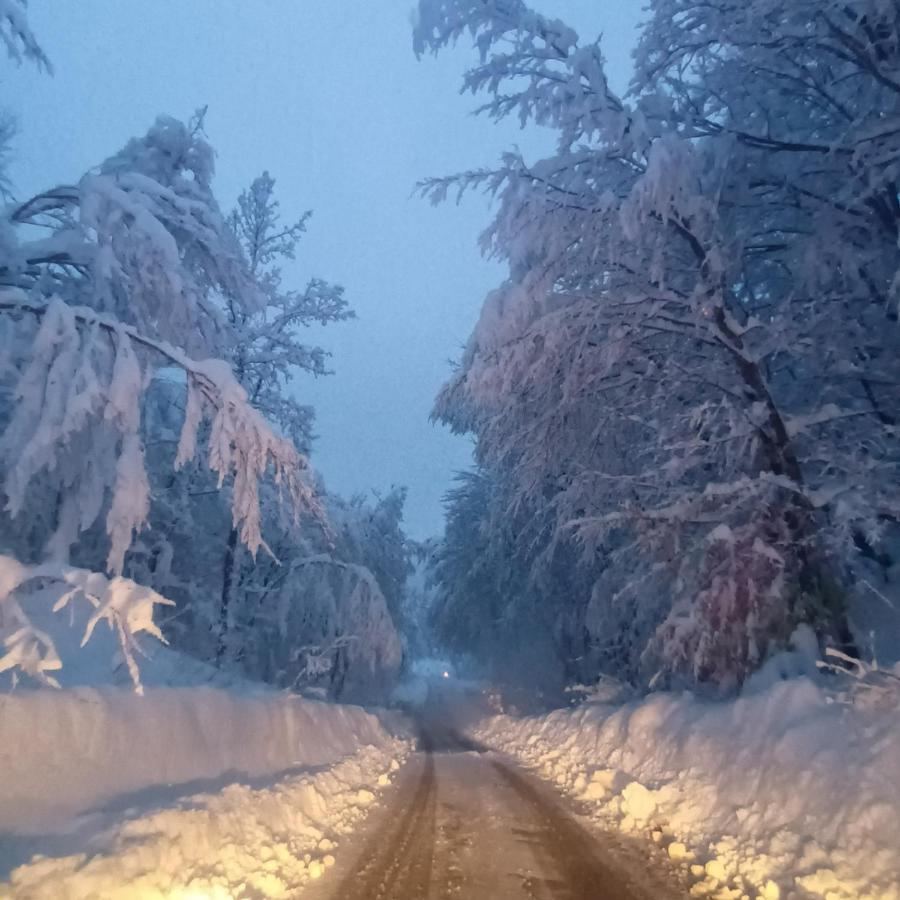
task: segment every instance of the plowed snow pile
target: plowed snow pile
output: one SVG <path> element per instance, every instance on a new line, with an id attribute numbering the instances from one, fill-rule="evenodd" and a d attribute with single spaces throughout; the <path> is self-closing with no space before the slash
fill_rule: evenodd
<path id="1" fill-rule="evenodd" d="M 321 771 L 277 778 L 266 788 L 235 781 L 214 792 L 189 795 L 175 803 L 125 811 L 108 831 L 101 820 L 72 823 L 85 835 L 77 851 L 46 858 L 37 857 L 13 870 L 9 882 L 0 888 L 0 896 L 41 900 L 132 900 L 137 897 L 218 900 L 294 897 L 307 881 L 319 878 L 334 861 L 331 852 L 360 819 L 374 799 L 375 784 L 387 785 L 402 748 L 386 746 L 366 746 L 342 761 Z"/>
<path id="2" fill-rule="evenodd" d="M 601 824 L 628 832 L 644 833 L 668 846 L 669 856 L 694 874 L 692 895 L 731 900 L 762 898 L 766 900 L 898 900 L 900 894 L 900 716 L 897 711 L 860 709 L 832 701 L 820 685 L 807 678 L 792 678 L 730 702 L 702 701 L 690 695 L 660 694 L 620 706 L 591 704 L 532 718 L 492 717 L 478 727 L 474 736 L 487 745 L 507 752 L 588 804 Z"/>
<path id="3" fill-rule="evenodd" d="M 97 673 L 110 656 L 93 654 L 98 670 L 63 668 L 71 683 L 60 690 L 19 688 L 0 697 L 0 897 L 21 900 L 101 900 L 105 898 L 292 898 L 307 881 L 320 877 L 333 861 L 332 850 L 362 817 L 407 752 L 409 743 L 388 733 L 379 719 L 360 708 L 315 702 L 220 676 L 216 671 L 160 648 L 141 665 L 146 695 L 110 685 L 108 672 Z"/>

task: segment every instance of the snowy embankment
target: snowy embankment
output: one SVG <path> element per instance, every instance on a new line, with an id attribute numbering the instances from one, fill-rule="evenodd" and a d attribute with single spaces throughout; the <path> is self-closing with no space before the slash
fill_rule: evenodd
<path id="1" fill-rule="evenodd" d="M 289 897 L 308 881 L 323 874 L 337 840 L 357 823 L 407 751 L 406 743 L 388 734 L 375 717 L 356 707 L 339 707 L 276 694 L 237 695 L 216 688 L 150 688 L 144 697 L 116 688 L 21 692 L 0 697 L 0 858 L 9 880 L 0 886 L 0 897 L 61 899 L 130 897 Z"/>
<path id="2" fill-rule="evenodd" d="M 690 871 L 694 879 L 691 895 L 724 898 L 860 900 L 897 900 L 900 896 L 900 712 L 859 709 L 830 701 L 823 688 L 807 678 L 793 678 L 727 703 L 700 700 L 690 695 L 660 694 L 618 707 L 590 704 L 533 718 L 494 717 L 481 722 L 474 734 L 481 742 L 509 753 L 590 806 L 598 822 L 627 832 L 644 833 L 667 845 L 669 856 Z"/>
<path id="3" fill-rule="evenodd" d="M 303 884 L 324 874 L 335 845 L 358 822 L 409 749 L 409 742 L 389 731 L 383 720 L 358 707 L 316 702 L 247 681 L 169 649 L 142 632 L 156 633 L 147 614 L 148 591 L 130 582 L 68 568 L 36 582 L 38 587 L 17 597 L 11 609 L 18 621 L 2 646 L 17 667 L 5 672 L 0 655 L 0 900 L 99 900 L 103 898 L 275 898 L 296 896 Z M 59 688 L 36 687 L 50 672 Z M 65 587 L 74 583 L 90 588 L 74 594 Z M 143 695 L 136 693 L 137 663 Z"/>
<path id="4" fill-rule="evenodd" d="M 13 691 L 0 698 L 0 898 L 61 900 L 146 897 L 186 898 L 293 897 L 308 880 L 320 877 L 331 862 L 333 849 L 364 815 L 378 787 L 386 785 L 408 749 L 407 742 L 388 733 L 379 720 L 361 708 L 320 703 L 239 683 L 224 688 L 207 685 L 153 686 L 177 678 L 220 680 L 205 667 L 163 649 L 145 668 L 145 696 L 113 686 Z"/>

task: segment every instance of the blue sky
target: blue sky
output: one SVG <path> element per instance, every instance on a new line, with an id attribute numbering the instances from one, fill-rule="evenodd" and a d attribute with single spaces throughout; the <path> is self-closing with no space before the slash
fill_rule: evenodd
<path id="1" fill-rule="evenodd" d="M 410 47 L 411 1 L 201 0 L 31 0 L 29 20 L 56 68 L 54 78 L 4 65 L 0 97 L 18 118 L 20 129 L 10 173 L 19 196 L 77 177 L 148 127 L 159 113 L 187 118 L 197 107 L 208 105 L 207 132 L 218 153 L 216 191 L 226 210 L 244 186 L 265 168 L 274 176 L 285 214 L 315 211 L 289 276 L 300 283 L 312 274 L 343 284 L 359 319 L 312 335 L 332 352 L 333 376 L 296 382 L 298 396 L 318 409 L 314 461 L 330 488 L 346 495 L 406 483 L 410 491 L 406 517 L 408 532 L 419 538 L 441 531 L 441 499 L 454 472 L 470 464 L 470 442 L 428 422 L 432 401 L 473 326 L 485 294 L 504 277 L 500 267 L 480 257 L 475 242 L 490 213 L 483 198 L 434 208 L 410 194 L 417 179 L 491 163 L 514 142 L 528 155 L 541 153 L 544 136 L 471 116 L 472 98 L 458 95 L 461 72 L 473 58 L 467 47 L 417 62 Z M 625 85 L 641 0 L 544 0 L 537 8 L 563 19 L 587 36 L 602 31 L 613 86 Z"/>

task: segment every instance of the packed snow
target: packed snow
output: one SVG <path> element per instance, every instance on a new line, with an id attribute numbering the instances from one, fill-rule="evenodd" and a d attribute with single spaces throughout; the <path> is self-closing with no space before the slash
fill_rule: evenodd
<path id="1" fill-rule="evenodd" d="M 692 876 L 691 895 L 726 900 L 897 900 L 900 896 L 900 859 L 896 825 L 900 811 L 900 711 L 841 703 L 812 675 L 785 679 L 761 678 L 733 702 L 707 701 L 688 693 L 660 693 L 622 704 L 592 703 L 531 718 L 493 717 L 478 725 L 474 735 L 488 746 L 505 751 L 587 805 L 598 823 L 665 844 L 670 858 Z"/>

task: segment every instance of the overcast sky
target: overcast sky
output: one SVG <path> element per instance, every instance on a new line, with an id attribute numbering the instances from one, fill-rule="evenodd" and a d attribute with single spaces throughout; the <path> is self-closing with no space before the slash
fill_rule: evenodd
<path id="1" fill-rule="evenodd" d="M 489 218 L 488 205 L 479 198 L 435 209 L 410 194 L 416 180 L 495 162 L 502 151 L 517 142 L 529 157 L 542 152 L 542 136 L 471 117 L 472 98 L 458 95 L 461 72 L 473 57 L 468 47 L 418 62 L 411 51 L 411 0 L 78 0 L 31 0 L 30 22 L 55 66 L 55 78 L 4 65 L 0 101 L 18 116 L 20 131 L 10 172 L 19 196 L 77 178 L 149 126 L 159 113 L 186 118 L 198 107 L 208 105 L 207 133 L 218 153 L 216 193 L 227 210 L 243 187 L 265 168 L 275 177 L 284 213 L 315 212 L 290 276 L 298 285 L 312 274 L 343 284 L 359 319 L 324 330 L 317 338 L 332 352 L 332 377 L 297 381 L 298 396 L 318 409 L 314 463 L 330 488 L 346 495 L 403 483 L 410 488 L 405 524 L 412 537 L 424 537 L 442 531 L 441 499 L 454 472 L 470 464 L 470 443 L 427 420 L 433 400 L 473 326 L 485 294 L 504 277 L 501 268 L 479 257 L 475 240 Z M 626 85 L 641 0 L 534 0 L 540 10 L 564 19 L 586 37 L 602 32 L 614 88 Z"/>

